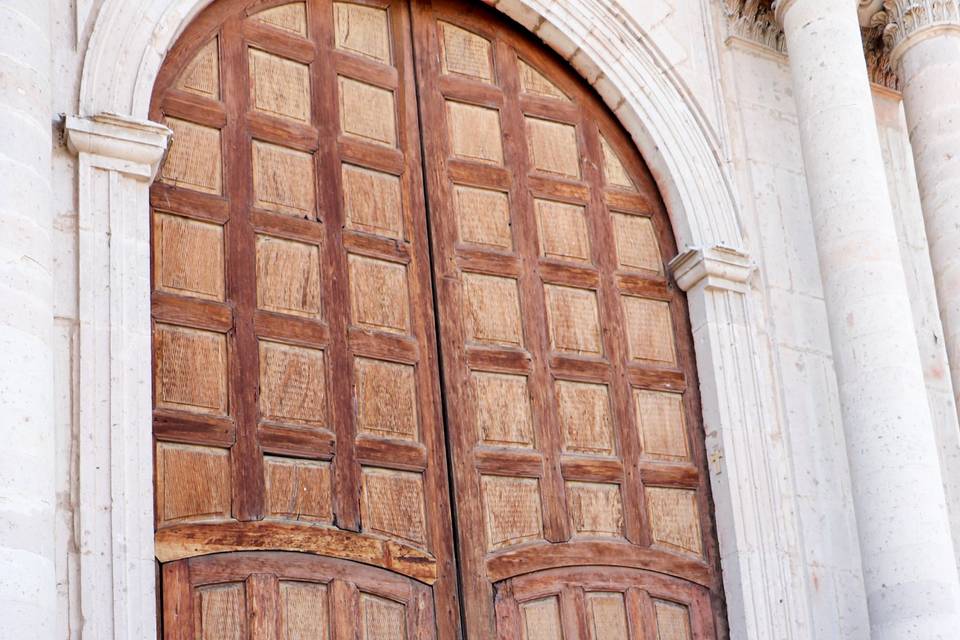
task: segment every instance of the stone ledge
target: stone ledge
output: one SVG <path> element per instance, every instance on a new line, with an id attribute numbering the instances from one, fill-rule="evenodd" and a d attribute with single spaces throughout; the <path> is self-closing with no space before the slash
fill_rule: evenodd
<path id="1" fill-rule="evenodd" d="M 755 268 L 748 255 L 739 249 L 719 245 L 705 248 L 693 247 L 679 254 L 669 263 L 669 267 L 679 287 L 687 292 L 702 283 L 708 288 L 732 290 L 743 292 L 747 290 L 747 281 Z"/>
<path id="2" fill-rule="evenodd" d="M 71 116 L 66 118 L 65 130 L 68 148 L 75 154 L 86 153 L 134 164 L 129 172 L 152 181 L 167 150 L 171 130 L 165 126 L 148 120 L 141 120 L 125 116 L 104 113 L 89 117 Z"/>

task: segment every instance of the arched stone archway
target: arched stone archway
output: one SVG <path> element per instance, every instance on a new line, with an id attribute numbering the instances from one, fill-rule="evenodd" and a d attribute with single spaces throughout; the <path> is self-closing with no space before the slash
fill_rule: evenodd
<path id="1" fill-rule="evenodd" d="M 502 0 L 493 6 L 537 34 L 590 81 L 629 131 L 654 174 L 667 205 L 679 246 L 688 248 L 672 264 L 679 285 L 687 291 L 696 350 L 732 637 L 742 638 L 797 637 L 806 620 L 804 595 L 788 571 L 797 536 L 782 486 L 789 481 L 785 453 L 767 432 L 749 290 L 750 261 L 746 254 L 730 187 L 699 112 L 655 46 L 637 24 L 605 0 Z M 183 29 L 211 0 L 154 0 L 139 3 L 107 0 L 99 11 L 85 56 L 80 92 L 80 115 L 67 120 L 69 145 L 80 155 L 80 437 L 81 605 L 86 633 L 93 637 L 151 637 L 155 617 L 150 420 L 149 313 L 148 187 L 166 146 L 166 128 L 145 120 L 154 81 L 166 52 Z"/>

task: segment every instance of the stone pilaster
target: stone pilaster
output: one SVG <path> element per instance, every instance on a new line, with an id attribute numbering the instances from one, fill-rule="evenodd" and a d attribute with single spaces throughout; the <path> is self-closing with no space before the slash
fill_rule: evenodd
<path id="1" fill-rule="evenodd" d="M 789 464 L 779 438 L 772 433 L 757 373 L 760 367 L 749 279 L 755 268 L 742 251 L 722 246 L 686 249 L 671 262 L 670 269 L 679 287 L 687 293 L 699 378 L 710 382 L 701 385 L 701 398 L 711 481 L 717 516 L 717 526 L 726 599 L 729 611 L 730 637 L 747 640 L 790 639 L 805 637 L 793 616 L 803 604 L 802 586 L 795 570 L 797 544 L 792 485 L 783 470 Z"/>
<path id="2" fill-rule="evenodd" d="M 166 149 L 169 129 L 155 123 L 107 114 L 87 118 L 69 117 L 66 124 L 67 144 L 78 155 L 79 297 L 78 465 L 79 501 L 77 514 L 80 561 L 80 603 L 84 638 L 149 640 L 155 636 L 155 578 L 152 503 L 142 497 L 153 495 L 153 472 L 151 422 L 150 372 L 150 300 L 149 187 Z"/>
<path id="3" fill-rule="evenodd" d="M 50 18 L 50 2 L 39 0 L 32 2 L 0 2 L 0 214 L 0 435 L 0 630 L 2 637 L 52 639 L 55 633 L 56 581 L 54 559 L 55 466 L 53 344 L 53 261 L 51 177 L 52 132 Z"/>
<path id="4" fill-rule="evenodd" d="M 801 132 L 801 140 L 843 418 L 872 635 L 875 640 L 938 639 L 954 638 L 960 625 L 960 591 L 934 433 L 889 196 L 862 47 L 856 3 L 831 0 L 779 0 L 776 12 L 785 30 Z"/>

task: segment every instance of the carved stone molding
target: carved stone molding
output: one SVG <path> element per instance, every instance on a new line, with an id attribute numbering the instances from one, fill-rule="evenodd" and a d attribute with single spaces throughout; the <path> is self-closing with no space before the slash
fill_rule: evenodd
<path id="1" fill-rule="evenodd" d="M 773 6 L 773 0 L 722 0 L 722 5 L 727 18 L 730 35 L 740 37 L 755 42 L 782 53 L 785 53 L 785 42 L 782 29 L 775 18 Z"/>
<path id="2" fill-rule="evenodd" d="M 679 287 L 684 291 L 689 291 L 695 287 L 702 284 L 708 288 L 730 290 L 744 292 L 748 289 L 747 283 L 754 267 L 747 254 L 740 250 L 719 245 L 705 248 L 695 247 L 689 248 L 674 258 L 670 263 L 669 267 Z"/>
<path id="3" fill-rule="evenodd" d="M 891 59 L 895 63 L 903 49 L 902 45 L 913 35 L 929 28 L 948 25 L 960 26 L 960 0 L 884 0 L 883 11 L 874 16 L 875 23 L 884 22 L 883 39 L 891 52 Z"/>
<path id="4" fill-rule="evenodd" d="M 866 59 L 868 75 L 871 82 L 896 91 L 900 90 L 899 80 L 891 56 L 891 48 L 884 34 L 887 25 L 885 13 L 881 11 L 873 15 L 868 25 L 861 28 L 864 52 Z"/>

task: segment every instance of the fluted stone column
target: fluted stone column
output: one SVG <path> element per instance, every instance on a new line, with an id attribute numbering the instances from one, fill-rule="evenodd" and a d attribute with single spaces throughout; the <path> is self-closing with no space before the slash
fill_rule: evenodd
<path id="1" fill-rule="evenodd" d="M 855 0 L 779 0 L 776 14 L 784 27 L 797 106 L 808 187 L 840 396 L 873 640 L 956 638 L 960 630 L 960 593 L 932 423 L 887 186 L 862 47 Z"/>
<path id="2" fill-rule="evenodd" d="M 900 78 L 905 112 L 913 151 L 928 239 L 955 398 L 960 402 L 960 0 L 887 0 L 884 11 L 889 22 L 884 34 L 892 46 L 891 60 Z"/>
<path id="3" fill-rule="evenodd" d="M 0 218 L 0 440 L 0 637 L 51 639 L 55 637 L 54 503 L 55 448 L 54 443 L 52 342 L 53 320 L 51 170 L 52 131 L 51 98 L 50 8 L 48 0 L 7 0 L 0 2 Z"/>

